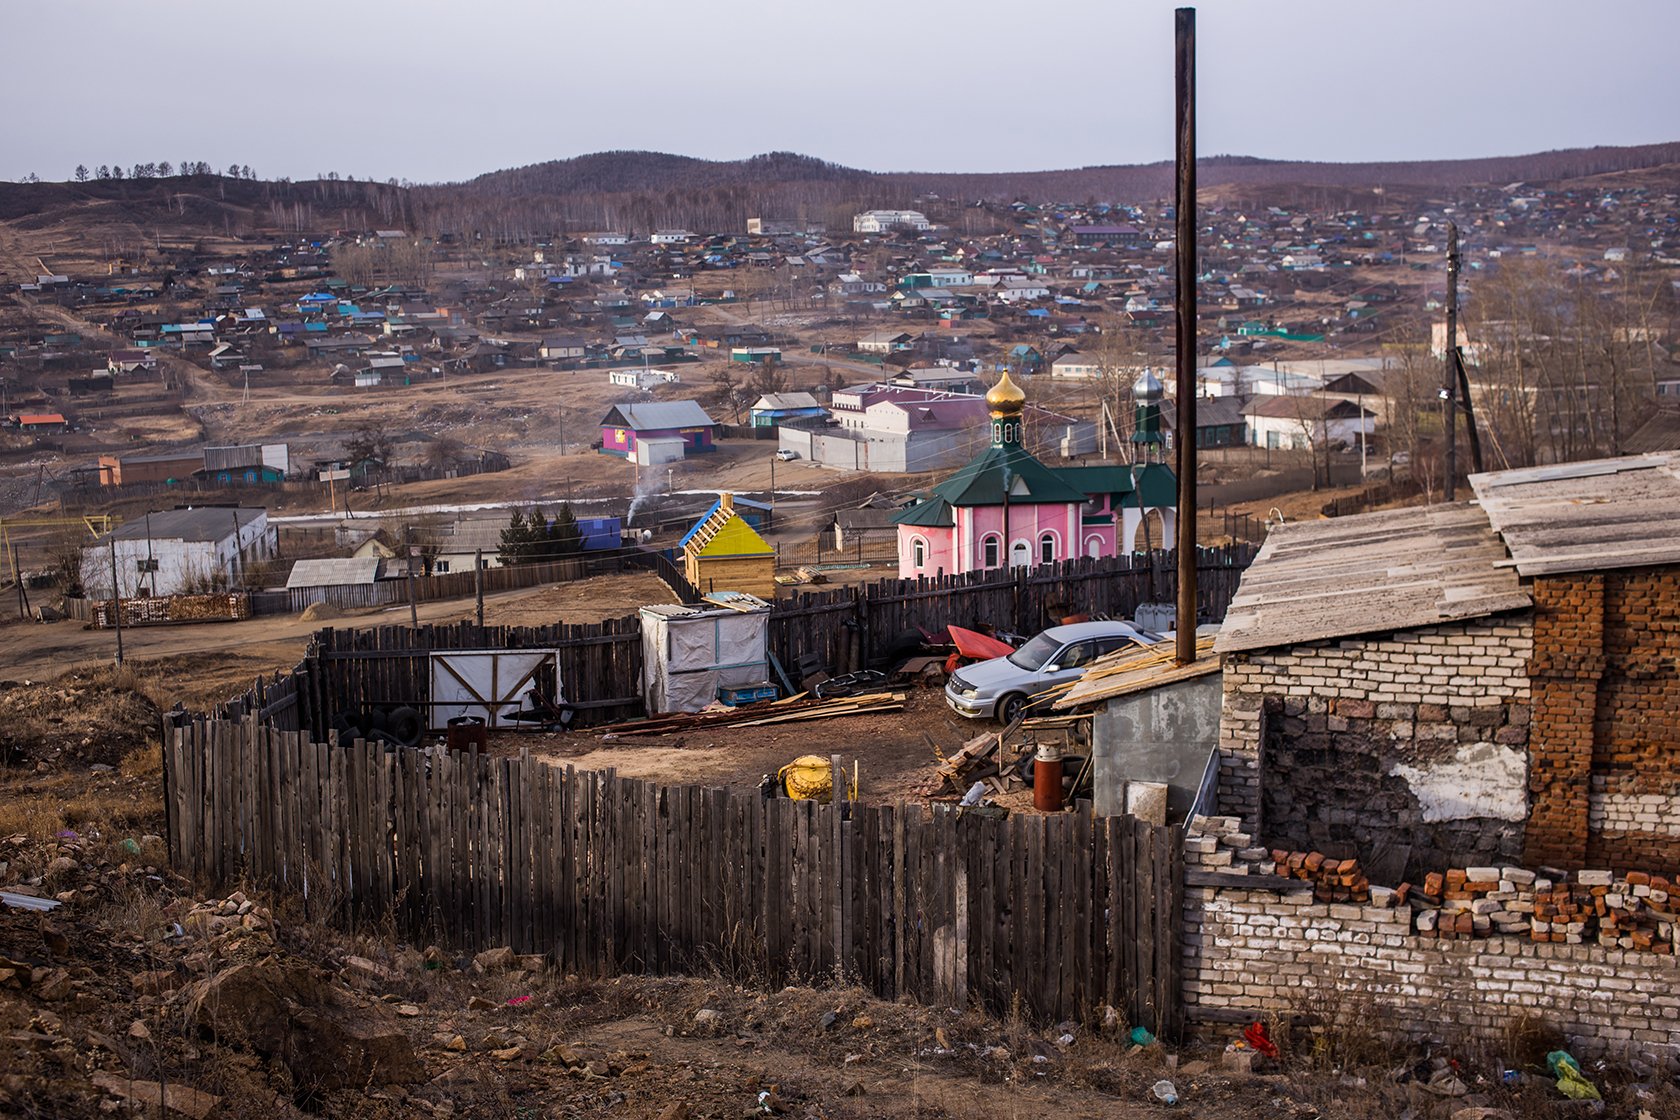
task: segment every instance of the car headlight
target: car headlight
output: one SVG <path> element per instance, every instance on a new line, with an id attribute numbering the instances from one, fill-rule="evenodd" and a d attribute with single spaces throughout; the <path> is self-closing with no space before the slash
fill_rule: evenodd
<path id="1" fill-rule="evenodd" d="M 975 688 L 965 688 L 960 691 L 959 695 L 965 699 L 975 699 L 978 695 L 978 690 Z"/>

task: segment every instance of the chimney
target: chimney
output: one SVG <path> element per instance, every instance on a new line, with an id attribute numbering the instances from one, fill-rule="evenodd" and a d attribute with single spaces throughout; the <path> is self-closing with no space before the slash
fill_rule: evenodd
<path id="1" fill-rule="evenodd" d="M 719 500 L 721 509 L 725 511 L 733 511 L 734 507 L 732 493 L 722 493 Z"/>

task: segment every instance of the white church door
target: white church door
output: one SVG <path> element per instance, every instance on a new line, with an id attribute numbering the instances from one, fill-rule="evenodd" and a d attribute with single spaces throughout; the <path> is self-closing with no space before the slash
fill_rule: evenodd
<path id="1" fill-rule="evenodd" d="M 1029 542 L 1019 538 L 1010 545 L 1009 560 L 1011 567 L 1027 567 L 1031 561 L 1031 548 Z"/>

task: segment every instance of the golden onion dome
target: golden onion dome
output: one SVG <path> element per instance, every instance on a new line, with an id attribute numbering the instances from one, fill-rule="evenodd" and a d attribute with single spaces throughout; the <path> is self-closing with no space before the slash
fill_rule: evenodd
<path id="1" fill-rule="evenodd" d="M 1018 415 L 1024 409 L 1025 395 L 1022 389 L 1013 382 L 1006 370 L 997 383 L 985 394 L 985 400 L 993 416 Z"/>

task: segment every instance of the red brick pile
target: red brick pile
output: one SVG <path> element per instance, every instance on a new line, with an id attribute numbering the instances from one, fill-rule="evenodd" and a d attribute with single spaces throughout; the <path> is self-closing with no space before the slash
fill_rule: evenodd
<path id="1" fill-rule="evenodd" d="M 1601 947 L 1665 953 L 1674 952 L 1677 916 L 1669 907 L 1673 885 L 1661 876 L 1632 871 L 1620 879 L 1609 871 L 1580 871 L 1569 882 L 1561 871 L 1536 873 L 1517 868 L 1473 867 L 1428 873 L 1418 887 L 1403 883 L 1400 889 L 1416 908 L 1415 927 L 1420 936 L 1450 939 L 1526 934 L 1533 941 L 1566 944 L 1598 943 Z"/>
<path id="2" fill-rule="evenodd" d="M 1598 941 L 1601 946 L 1672 954 L 1676 937 L 1676 914 L 1671 896 L 1675 886 L 1664 876 L 1629 871 L 1622 879 L 1587 887 L 1593 913 L 1597 920 Z"/>
<path id="3" fill-rule="evenodd" d="M 1274 848 L 1270 853 L 1275 865 L 1275 875 L 1313 882 L 1316 901 L 1328 903 L 1365 903 L 1373 900 L 1368 878 L 1363 873 L 1357 859 L 1332 859 L 1319 852 L 1294 852 Z M 1403 901 L 1404 896 L 1397 891 L 1394 901 Z"/>

